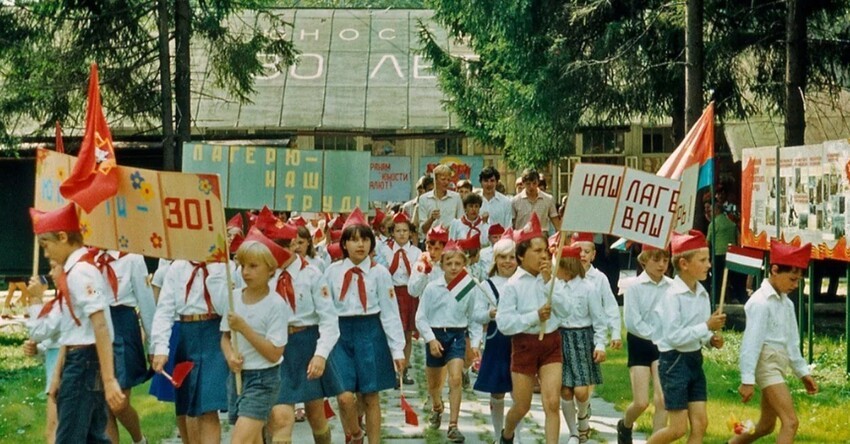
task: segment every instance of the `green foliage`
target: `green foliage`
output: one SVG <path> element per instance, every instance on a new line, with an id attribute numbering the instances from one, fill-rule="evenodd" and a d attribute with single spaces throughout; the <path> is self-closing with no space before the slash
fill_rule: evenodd
<path id="1" fill-rule="evenodd" d="M 441 87 L 450 98 L 446 105 L 461 118 L 465 132 L 483 142 L 504 148 L 512 164 L 539 165 L 573 151 L 570 141 L 578 125 L 621 125 L 637 120 L 656 122 L 669 118 L 681 122 L 684 112 L 684 42 L 685 3 L 656 0 L 635 1 L 577 0 L 562 2 L 539 0 L 515 0 L 500 2 L 471 2 L 459 0 L 435 0 L 429 3 L 435 10 L 436 20 L 470 47 L 477 57 L 464 60 L 442 50 L 428 33 L 423 33 L 424 53 L 434 61 Z M 705 0 L 704 15 L 704 76 L 705 98 L 716 100 L 719 119 L 783 113 L 785 65 L 785 3 L 768 0 L 733 2 L 726 0 Z M 808 13 L 808 89 L 834 94 L 846 88 L 850 61 L 850 27 L 848 22 L 849 0 L 820 0 L 804 3 Z"/>
<path id="2" fill-rule="evenodd" d="M 128 121 L 141 130 L 159 127 L 161 110 L 158 36 L 156 2 L 137 0 L 109 0 L 75 1 L 45 0 L 0 7 L 0 122 L 12 122 L 11 126 L 0 126 L 0 136 L 21 131 L 14 126 L 20 121 L 35 121 L 38 126 L 37 134 L 47 135 L 57 120 L 68 126 L 80 126 L 84 114 L 89 64 L 98 62 L 104 106 L 109 119 Z M 275 4 L 269 0 L 213 0 L 193 2 L 192 24 L 197 46 L 206 46 L 216 83 L 229 95 L 244 103 L 253 92 L 253 77 L 263 70 L 258 54 L 272 56 L 280 67 L 293 63 L 296 53 L 283 34 L 288 24 L 264 12 L 258 12 L 273 26 L 271 31 L 256 29 L 240 34 L 230 32 L 228 25 L 246 8 L 261 9 Z"/>

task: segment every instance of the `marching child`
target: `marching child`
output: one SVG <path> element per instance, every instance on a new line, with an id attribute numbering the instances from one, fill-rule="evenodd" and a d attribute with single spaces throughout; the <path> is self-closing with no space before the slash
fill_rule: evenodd
<path id="1" fill-rule="evenodd" d="M 375 236 L 377 245 L 386 244 L 392 237 L 392 233 L 389 227 L 390 220 L 387 218 L 387 214 L 383 212 L 380 208 L 375 208 L 375 215 L 372 219 L 371 223 Z"/>
<path id="2" fill-rule="evenodd" d="M 586 278 L 595 286 L 608 320 L 608 328 L 610 336 L 610 346 L 615 349 L 619 349 L 622 345 L 621 334 L 622 326 L 619 307 L 609 284 L 606 275 L 592 265 L 596 255 L 596 247 L 591 233 L 574 233 L 572 236 L 572 246 L 579 246 L 582 250 L 581 262 L 585 270 Z"/>
<path id="3" fill-rule="evenodd" d="M 499 224 L 494 224 L 489 226 L 488 231 L 488 245 L 481 249 L 479 256 L 479 261 L 486 265 L 488 275 L 493 263 L 494 250 L 494 246 L 502 237 L 505 232 L 505 228 Z"/>
<path id="4" fill-rule="evenodd" d="M 321 258 L 317 257 L 316 250 L 313 244 L 313 238 L 306 226 L 297 226 L 297 237 L 292 242 L 292 251 L 299 256 L 308 261 L 309 264 L 315 266 L 321 271 L 323 271 L 325 267 L 325 263 Z"/>
<path id="5" fill-rule="evenodd" d="M 653 433 L 647 442 L 651 444 L 672 442 L 687 434 L 689 422 L 691 431 L 688 442 L 702 442 L 708 423 L 706 406 L 707 396 L 705 375 L 702 366 L 702 347 L 709 345 L 716 348 L 724 346 L 722 336 L 715 332 L 725 325 L 726 314 L 718 312 L 711 313 L 709 295 L 699 281 L 706 279 L 710 266 L 709 251 L 704 235 L 695 229 L 686 234 L 674 234 L 670 243 L 673 267 L 677 274 L 655 310 L 662 321 L 657 343 L 660 354 L 659 367 L 665 406 L 669 418 L 667 426 Z"/>
<path id="6" fill-rule="evenodd" d="M 132 388 L 143 383 L 148 379 L 147 356 L 142 339 L 142 329 L 146 338 L 150 339 L 152 322 L 156 306 L 152 289 L 147 282 L 148 271 L 143 256 L 110 250 L 90 249 L 96 265 L 110 286 L 110 310 L 115 336 L 113 346 L 116 376 L 129 405 L 123 410 L 118 412 L 110 411 L 107 432 L 113 442 L 118 442 L 119 437 L 116 419 L 126 428 L 134 443 L 145 442 L 142 433 L 138 414 L 131 404 Z"/>
<path id="7" fill-rule="evenodd" d="M 473 388 L 477 391 L 490 393 L 490 411 L 491 421 L 493 425 L 494 435 L 499 435 L 504 425 L 505 403 L 505 394 L 512 391 L 510 364 L 511 360 L 511 339 L 500 332 L 496 324 L 497 307 L 491 307 L 486 312 L 487 331 L 485 344 L 479 372 Z M 493 264 L 490 271 L 490 277 L 486 282 L 485 286 L 492 294 L 497 304 L 508 280 L 515 272 L 517 268 L 517 262 L 515 254 L 515 244 L 511 238 L 496 241 L 493 246 Z"/>
<path id="8" fill-rule="evenodd" d="M 224 264 L 212 264 L 183 260 L 174 260 L 168 268 L 158 300 L 152 328 L 153 368 L 156 373 L 162 372 L 169 356 L 172 325 L 177 321 L 179 334 L 173 359 L 175 363 L 190 361 L 195 365 L 175 394 L 175 410 L 178 417 L 185 415 L 187 428 L 186 441 L 190 443 L 220 443 L 220 426 L 218 411 L 228 409 L 226 385 L 229 370 L 220 346 L 220 325 L 222 316 L 228 312 L 227 290 L 210 291 L 205 279 L 212 273 L 225 273 Z"/>
<path id="9" fill-rule="evenodd" d="M 287 223 L 281 229 L 269 231 L 269 237 L 292 254 L 275 272 L 275 276 L 269 283 L 270 287 L 280 295 L 293 313 L 288 328 L 288 341 L 280 368 L 281 389 L 269 420 L 274 443 L 292 443 L 292 428 L 296 420 L 296 405 L 302 403 L 316 443 L 331 443 L 331 431 L 324 413 L 324 398 L 336 396 L 343 391 L 333 363 L 328 360 L 339 337 L 338 319 L 332 300 L 322 293 L 322 272 L 310 264 L 306 258 L 294 253 L 292 244 L 299 230 Z"/>
<path id="10" fill-rule="evenodd" d="M 574 246 L 563 247 L 558 266 L 553 297 L 553 308 L 556 318 L 560 320 L 560 330 L 563 360 L 562 373 L 561 406 L 563 415 L 569 428 L 570 436 L 568 443 L 587 442 L 590 431 L 588 410 L 591 387 L 603 383 L 600 363 L 605 360 L 606 318 L 600 299 L 596 295 L 592 284 L 584 278 L 585 271 L 580 260 L 581 256 L 581 248 Z"/>
<path id="11" fill-rule="evenodd" d="M 753 397 L 755 384 L 762 390 L 761 415 L 753 433 L 743 433 L 732 438 L 730 442 L 734 444 L 750 443 L 773 432 L 778 418 L 781 424 L 776 443 L 791 443 L 795 438 L 798 422 L 790 392 L 785 382 L 788 366 L 800 378 L 808 394 L 817 394 L 818 388 L 800 351 L 794 304 L 788 297 L 800 284 L 811 256 L 811 243 L 796 247 L 773 240 L 770 247 L 770 277 L 762 282 L 761 287 L 751 295 L 745 306 L 746 324 L 740 350 L 741 385 L 738 390 L 743 402 L 748 402 Z"/>
<path id="12" fill-rule="evenodd" d="M 617 425 L 618 439 L 619 444 L 632 443 L 632 428 L 638 417 L 645 411 L 649 404 L 650 381 L 652 383 L 653 401 L 655 411 L 653 417 L 653 431 L 657 431 L 664 427 L 667 419 L 658 368 L 658 348 L 653 341 L 660 326 L 660 322 L 655 311 L 660 301 L 670 286 L 673 280 L 665 275 L 669 265 L 669 252 L 645 245 L 637 258 L 644 271 L 637 277 L 634 283 L 625 290 L 624 303 L 624 319 L 627 331 L 628 363 L 633 400 L 626 409 L 624 417 Z"/>
<path id="13" fill-rule="evenodd" d="M 391 243 L 379 244 L 377 250 L 378 254 L 377 261 L 387 266 L 392 277 L 393 284 L 398 303 L 402 325 L 405 333 L 405 344 L 404 353 L 405 359 L 408 364 L 404 371 L 402 380 L 405 385 L 414 384 L 414 380 L 409 374 L 409 365 L 413 334 L 416 330 L 415 319 L 418 306 L 418 299 L 411 296 L 408 290 L 408 282 L 412 273 L 412 264 L 416 263 L 422 253 L 420 249 L 410 242 L 410 235 L 415 227 L 409 220 L 404 212 L 400 212 L 393 216 L 391 229 L 392 237 Z"/>
<path id="14" fill-rule="evenodd" d="M 221 335 L 220 346 L 230 368 L 233 373 L 241 373 L 242 383 L 241 394 L 237 395 L 236 379 L 232 373 L 228 378 L 228 415 L 231 424 L 235 424 L 231 438 L 233 443 L 261 443 L 263 427 L 276 401 L 280 387 L 280 372 L 279 367 L 287 340 L 287 326 L 291 313 L 282 298 L 269 287 L 269 281 L 279 266 L 291 258 L 291 254 L 273 242 L 257 230 L 251 230 L 236 253 L 236 260 L 241 267 L 241 276 L 246 286 L 233 290 L 233 309 L 220 322 Z M 216 273 L 208 278 L 208 285 L 218 292 L 227 291 L 227 280 L 223 278 L 222 273 Z M 231 343 L 231 334 L 236 334 L 236 350 Z"/>
<path id="15" fill-rule="evenodd" d="M 63 267 L 56 282 L 60 297 L 59 343 L 61 347 L 50 392 L 56 396 L 58 423 L 56 434 L 56 444 L 87 442 L 111 443 L 105 433 L 107 418 L 107 405 L 114 410 L 122 410 L 126 404 L 126 399 L 115 376 L 112 345 L 113 333 L 107 298 L 108 286 L 84 247 L 76 207 L 71 203 L 59 209 L 47 212 L 29 209 L 34 231 L 47 259 Z"/>
<path id="16" fill-rule="evenodd" d="M 422 295 L 427 284 L 442 277 L 443 271 L 440 266 L 440 261 L 443 250 L 449 239 L 448 231 L 439 226 L 429 230 L 426 236 L 426 251 L 420 255 L 408 282 L 408 291 L 412 296 L 417 297 Z"/>
<path id="17" fill-rule="evenodd" d="M 547 283 L 551 277 L 551 263 L 547 249 L 547 241 L 541 229 L 537 215 L 532 213 L 530 221 L 520 230 L 513 233 L 516 246 L 516 255 L 519 267 L 506 284 L 496 314 L 496 322 L 502 333 L 512 337 L 511 371 L 513 404 L 506 416 L 504 427 L 500 434 L 500 443 L 513 443 L 515 430 L 522 419 L 529 411 L 535 383 L 540 381 L 542 404 L 545 415 L 545 437 L 548 444 L 558 443 L 560 426 L 559 409 L 559 395 L 562 383 L 562 359 L 561 338 L 558 330 L 559 320 L 552 316 L 551 306 L 547 301 Z M 538 337 L 542 330 L 544 334 L 542 342 Z"/>
<path id="18" fill-rule="evenodd" d="M 484 297 L 476 287 L 475 283 L 465 270 L 467 258 L 460 246 L 451 240 L 442 252 L 440 264 L 445 278 L 430 282 L 421 297 L 420 304 L 416 314 L 416 326 L 427 345 L 426 362 L 426 376 L 428 384 L 428 391 L 433 404 L 429 420 L 430 426 L 434 429 L 439 429 L 443 410 L 442 387 L 448 373 L 450 416 L 447 438 L 450 442 L 464 442 L 465 438 L 457 427 L 462 391 L 462 375 L 467 347 L 466 337 L 468 332 L 473 350 L 477 352 L 481 337 L 482 326 L 474 321 L 475 310 L 486 310 L 480 300 Z"/>
<path id="19" fill-rule="evenodd" d="M 360 209 L 356 208 L 346 221 L 340 241 L 345 259 L 329 266 L 324 275 L 322 293 L 332 298 L 339 317 L 340 338 L 332 353 L 344 390 L 338 397 L 342 423 L 346 434 L 351 435 L 351 443 L 362 443 L 365 435 L 358 422 L 358 410 L 354 394 L 365 404 L 366 433 L 369 443 L 374 444 L 380 442 L 381 420 L 380 391 L 395 387 L 395 373 L 404 371 L 404 336 L 390 275 L 386 268 L 369 259 L 375 248 L 375 238 Z"/>
<path id="20" fill-rule="evenodd" d="M 483 201 L 481 195 L 469 192 L 463 199 L 464 214 L 459 218 L 453 220 L 449 228 L 449 238 L 454 240 L 461 239 L 465 239 L 474 236 L 479 237 L 481 245 L 489 245 L 489 225 L 479 214 L 480 208 Z"/>

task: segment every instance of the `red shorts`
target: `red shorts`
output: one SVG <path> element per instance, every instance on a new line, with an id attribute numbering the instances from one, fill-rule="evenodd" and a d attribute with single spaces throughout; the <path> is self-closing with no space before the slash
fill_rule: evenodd
<path id="1" fill-rule="evenodd" d="M 397 298 L 400 316 L 403 329 L 404 332 L 412 332 L 416 331 L 415 320 L 415 316 L 418 308 L 419 300 L 411 296 L 408 291 L 407 286 L 395 286 L 394 291 Z"/>
<path id="2" fill-rule="evenodd" d="M 512 348 L 511 355 L 511 372 L 532 376 L 537 375 L 540 368 L 548 364 L 562 362 L 561 336 L 558 330 L 544 335 L 542 342 L 537 334 L 518 334 L 511 337 Z"/>

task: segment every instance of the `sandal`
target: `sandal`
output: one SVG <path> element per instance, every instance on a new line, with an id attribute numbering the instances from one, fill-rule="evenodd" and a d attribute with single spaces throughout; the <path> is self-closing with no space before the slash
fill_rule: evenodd
<path id="1" fill-rule="evenodd" d="M 433 409 L 430 412 L 428 419 L 429 424 L 430 428 L 435 429 L 439 429 L 441 425 L 441 419 L 444 409 L 441 407 L 439 410 Z"/>

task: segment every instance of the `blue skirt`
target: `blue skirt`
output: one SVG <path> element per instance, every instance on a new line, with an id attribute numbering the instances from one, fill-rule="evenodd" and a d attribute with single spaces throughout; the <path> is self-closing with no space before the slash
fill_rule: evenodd
<path id="1" fill-rule="evenodd" d="M 181 387 L 176 390 L 176 414 L 197 417 L 209 412 L 226 411 L 228 407 L 226 383 L 230 371 L 224 358 L 220 343 L 222 334 L 219 330 L 220 318 L 197 322 L 181 322 L 181 335 L 175 356 L 175 363 L 190 361 L 194 363 L 194 367 L 184 381 Z"/>
<path id="2" fill-rule="evenodd" d="M 333 351 L 330 360 L 333 364 L 334 370 L 339 377 L 342 384 L 343 391 L 359 393 L 374 393 L 395 387 L 395 370 L 392 357 L 380 319 L 379 313 L 375 315 L 339 317 L 340 338 Z"/>
<path id="3" fill-rule="evenodd" d="M 172 383 L 159 373 L 155 373 L 152 378 L 149 391 L 149 394 L 155 397 L 160 401 L 165 402 L 175 402 L 176 396 L 176 392 Z M 172 327 L 169 343 L 169 353 L 167 362 L 164 367 L 164 371 L 172 375 L 175 364 L 175 356 L 180 337 L 180 322 L 175 322 Z"/>
<path id="4" fill-rule="evenodd" d="M 111 306 L 110 311 L 114 332 L 113 350 L 115 374 L 121 388 L 125 390 L 144 383 L 153 374 L 148 370 L 146 355 L 142 339 L 140 322 L 134 307 L 123 306 Z"/>
<path id="5" fill-rule="evenodd" d="M 322 378 L 307 380 L 307 369 L 310 361 L 315 354 L 319 333 L 318 326 L 311 326 L 299 332 L 289 335 L 283 357 L 283 361 L 280 366 L 281 388 L 277 400 L 277 404 L 293 405 L 298 403 L 336 396 L 343 391 L 342 383 L 337 375 L 333 361 L 334 353 L 329 355 Z"/>
<path id="6" fill-rule="evenodd" d="M 495 320 L 488 323 L 486 340 L 478 376 L 474 385 L 474 390 L 489 393 L 508 393 L 512 391 L 512 384 L 510 367 L 511 359 L 511 339 L 503 334 L 498 330 Z"/>

